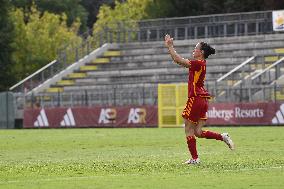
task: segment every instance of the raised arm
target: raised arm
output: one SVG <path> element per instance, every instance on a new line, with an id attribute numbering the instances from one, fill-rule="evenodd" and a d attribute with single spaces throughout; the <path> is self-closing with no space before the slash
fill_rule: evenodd
<path id="1" fill-rule="evenodd" d="M 174 62 L 184 67 L 189 68 L 190 68 L 190 64 L 189 61 L 183 58 L 178 54 L 177 53 L 174 48 L 173 45 L 173 38 L 172 38 L 167 34 L 165 37 L 165 45 L 168 49 L 169 50 L 169 54 L 170 54 Z"/>

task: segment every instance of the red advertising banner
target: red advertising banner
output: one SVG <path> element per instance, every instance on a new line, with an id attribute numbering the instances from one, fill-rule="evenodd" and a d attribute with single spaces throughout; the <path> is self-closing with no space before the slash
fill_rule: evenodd
<path id="1" fill-rule="evenodd" d="M 46 127 L 50 128 L 69 127 L 157 127 L 158 118 L 156 106 L 137 106 L 129 107 L 85 107 L 63 108 L 53 108 L 31 109 L 24 109 L 24 128 L 29 128 Z"/>
<path id="2" fill-rule="evenodd" d="M 272 103 L 214 103 L 210 104 L 207 114 L 208 118 L 207 125 L 270 125 L 275 124 L 279 125 L 284 124 L 284 104 L 270 102 Z"/>
<path id="3" fill-rule="evenodd" d="M 158 127 L 158 111 L 157 106 L 128 106 L 124 107 L 85 107 L 63 108 L 24 109 L 24 128 L 30 128 L 45 127 L 49 128 L 80 127 Z M 222 125 L 226 126 L 235 125 L 284 125 L 284 103 L 272 103 L 213 103 L 209 104 L 207 125 Z"/>

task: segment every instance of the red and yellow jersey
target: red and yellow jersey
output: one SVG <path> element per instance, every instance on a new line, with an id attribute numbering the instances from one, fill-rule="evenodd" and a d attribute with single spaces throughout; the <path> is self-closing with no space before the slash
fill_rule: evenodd
<path id="1" fill-rule="evenodd" d="M 190 65 L 191 65 L 189 69 L 188 88 L 188 98 L 193 97 L 199 96 L 202 97 L 209 98 L 211 97 L 207 90 L 204 87 L 204 83 L 206 75 L 206 60 L 189 60 Z"/>

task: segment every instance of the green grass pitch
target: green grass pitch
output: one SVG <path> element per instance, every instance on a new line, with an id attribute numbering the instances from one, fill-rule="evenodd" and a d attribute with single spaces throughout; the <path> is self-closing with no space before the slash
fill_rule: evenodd
<path id="1" fill-rule="evenodd" d="M 277 189 L 284 188 L 284 127 L 244 127 L 230 128 L 217 127 L 208 129 L 219 132 L 228 131 L 236 144 L 236 151 L 230 151 L 224 143 L 216 140 L 197 139 L 198 149 L 202 163 L 197 166 L 181 164 L 189 157 L 185 141 L 183 128 L 153 129 L 50 129 L 26 130 L 0 130 L 0 188 L 37 188 L 44 189 L 48 188 L 113 189 L 122 188 L 133 189 L 137 188 L 162 189 L 184 188 L 191 189 L 215 188 L 222 189 L 236 189 L 245 188 L 254 189 L 259 188 L 268 189 L 273 188 Z"/>

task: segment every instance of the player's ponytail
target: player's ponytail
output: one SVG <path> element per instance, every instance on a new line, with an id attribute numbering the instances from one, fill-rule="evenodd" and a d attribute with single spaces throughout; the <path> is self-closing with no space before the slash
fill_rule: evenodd
<path id="1" fill-rule="evenodd" d="M 213 48 L 208 44 L 204 42 L 200 42 L 201 48 L 202 51 L 203 49 L 204 53 L 204 58 L 207 59 L 209 55 L 214 54 L 215 54 L 215 49 Z"/>

